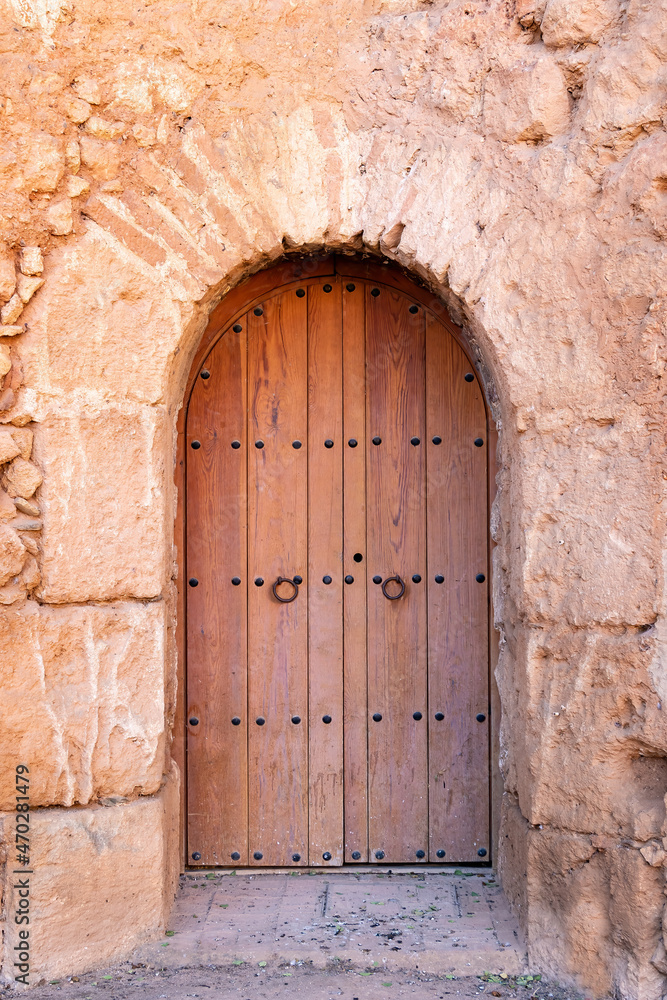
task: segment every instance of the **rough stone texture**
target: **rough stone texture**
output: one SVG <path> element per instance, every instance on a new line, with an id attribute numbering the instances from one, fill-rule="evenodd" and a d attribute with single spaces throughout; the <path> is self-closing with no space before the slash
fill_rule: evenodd
<path id="1" fill-rule="evenodd" d="M 243 0 L 176 7 L 161 0 L 140 7 L 126 0 L 40 4 L 9 0 L 0 29 L 0 234 L 23 275 L 45 277 L 45 284 L 0 334 L 12 338 L 12 366 L 0 387 L 0 420 L 35 431 L 35 462 L 45 479 L 35 498 L 44 518 L 44 542 L 27 518 L 2 522 L 29 554 L 20 575 L 0 588 L 0 602 L 9 606 L 35 588 L 42 602 L 137 601 L 137 615 L 151 614 L 143 599 L 168 596 L 173 567 L 173 426 L 191 359 L 211 308 L 232 285 L 288 251 L 361 250 L 394 259 L 432 286 L 467 330 L 500 432 L 498 498 L 493 510 L 495 617 L 502 637 L 498 678 L 503 709 L 501 763 L 508 799 L 500 841 L 503 878 L 524 926 L 531 962 L 598 995 L 610 990 L 628 1000 L 658 1000 L 666 992 L 661 855 L 667 775 L 664 534 L 667 180 L 667 0 L 368 0 L 317 0 L 272 4 Z M 71 198 L 72 231 L 57 232 L 51 216 Z M 76 851 L 60 858 L 61 877 L 78 885 Z M 8 268 L 1 297 L 15 294 Z"/>
<path id="2" fill-rule="evenodd" d="M 178 777 L 174 767 L 158 794 L 128 803 L 73 809 L 36 810 L 31 817 L 31 867 L 40 874 L 32 876 L 31 917 L 31 982 L 72 974 L 74 967 L 83 971 L 126 954 L 143 941 L 164 933 L 178 881 L 178 836 L 177 831 Z M 13 952 L 19 928 L 9 920 L 3 942 L 2 979 L 9 983 L 13 978 Z M 2 863 L 3 894 L 8 913 L 15 912 L 17 896 L 13 856 Z M 5 813 L 0 818 L 4 838 L 14 834 L 14 815 Z"/>
<path id="3" fill-rule="evenodd" d="M 171 510 L 167 514 L 166 499 L 168 494 L 167 471 L 171 464 L 167 417 L 162 406 L 87 406 L 73 413 L 52 413 L 36 426 L 35 452 L 45 475 L 39 496 L 44 519 L 41 600 L 53 603 L 133 597 L 154 598 L 162 594 L 171 565 L 166 562 L 171 530 Z"/>
<path id="4" fill-rule="evenodd" d="M 109 605 L 48 607 L 29 601 L 19 606 L 0 609 L 0 660 L 4 665 L 0 688 L 0 726 L 5 736 L 0 752 L 0 810 L 10 810 L 14 799 L 14 765 L 19 761 L 34 762 L 30 793 L 32 806 L 87 804 L 93 800 L 151 794 L 158 789 L 165 767 L 166 741 L 164 679 L 166 613 L 162 601 L 143 606 L 135 602 L 121 602 Z"/>

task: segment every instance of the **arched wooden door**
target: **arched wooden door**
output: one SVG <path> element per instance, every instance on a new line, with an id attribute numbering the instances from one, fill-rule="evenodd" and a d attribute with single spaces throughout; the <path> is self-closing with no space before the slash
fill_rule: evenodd
<path id="1" fill-rule="evenodd" d="M 203 358 L 186 405 L 187 845 L 191 865 L 299 866 L 356 863 L 478 862 L 489 852 L 487 419 L 481 387 L 473 367 L 448 326 L 426 307 L 418 289 L 385 282 L 383 272 L 330 259 L 325 271 L 267 288 L 230 317 Z"/>

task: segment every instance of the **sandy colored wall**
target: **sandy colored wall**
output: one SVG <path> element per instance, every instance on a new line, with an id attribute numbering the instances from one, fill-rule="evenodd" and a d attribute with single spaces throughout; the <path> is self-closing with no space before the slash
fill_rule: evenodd
<path id="1" fill-rule="evenodd" d="M 165 0 L 4 0 L 0 29 L 0 368 L 4 381 L 0 395 L 0 634 L 3 694 L 1 802 L 6 843 L 5 914 L 11 913 L 13 767 L 30 762 L 36 862 L 58 867 L 34 905 L 43 934 L 35 967 L 48 975 L 89 967 L 109 957 L 107 927 L 93 895 L 80 901 L 88 949 L 54 947 L 59 908 L 84 870 L 108 887 L 129 862 L 125 828 L 140 816 L 147 853 L 132 847 L 135 871 L 145 864 L 150 896 L 136 912 L 111 897 L 123 948 L 162 927 L 173 881 L 174 778 L 167 778 L 174 697 L 173 447 L 176 415 L 189 363 L 211 308 L 231 285 L 290 249 L 359 248 L 397 260 L 443 296 L 477 353 L 500 432 L 499 496 L 494 509 L 496 612 L 501 636 L 498 678 L 503 708 L 501 762 L 506 789 L 500 861 L 505 886 L 522 921 L 534 966 L 601 995 L 659 1000 L 667 984 L 662 934 L 667 756 L 663 554 L 665 309 L 667 209 L 667 5 L 664 0 L 237 0 L 181 3 Z"/>

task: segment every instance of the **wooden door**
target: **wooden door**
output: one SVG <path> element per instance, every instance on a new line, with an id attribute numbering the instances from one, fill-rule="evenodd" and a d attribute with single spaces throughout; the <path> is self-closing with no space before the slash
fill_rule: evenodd
<path id="1" fill-rule="evenodd" d="M 380 281 L 366 266 L 333 260 L 330 273 L 266 289 L 235 314 L 198 363 L 186 417 L 187 775 L 188 862 L 200 865 L 286 866 L 488 861 L 489 825 L 487 466 L 486 413 L 478 378 L 458 341 L 406 282 Z"/>

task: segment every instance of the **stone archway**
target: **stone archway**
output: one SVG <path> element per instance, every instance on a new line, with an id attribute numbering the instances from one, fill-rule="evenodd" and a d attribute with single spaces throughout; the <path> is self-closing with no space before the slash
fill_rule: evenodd
<path id="1" fill-rule="evenodd" d="M 450 863 L 496 863 L 501 793 L 498 770 L 499 701 L 494 677 L 498 647 L 487 590 L 490 561 L 487 510 L 495 495 L 497 433 L 478 386 L 464 331 L 450 322 L 441 301 L 385 260 L 323 253 L 319 256 L 291 257 L 239 285 L 214 311 L 195 356 L 178 422 L 177 488 L 182 500 L 176 526 L 179 578 L 179 687 L 181 707 L 177 715 L 175 748 L 182 777 L 182 854 L 184 866 L 309 864 L 308 831 L 310 827 L 310 864 L 317 864 L 324 848 L 326 863 L 437 861 L 448 856 Z M 415 489 L 425 498 L 422 514 L 404 512 L 408 521 L 416 516 L 413 542 L 398 562 L 423 560 L 425 577 L 408 573 L 412 612 L 406 607 L 406 634 L 389 658 L 391 663 L 403 662 L 402 648 L 414 631 L 416 648 L 423 646 L 423 664 L 412 679 L 412 657 L 396 674 L 396 692 L 406 688 L 420 703 L 407 708 L 397 693 L 374 718 L 396 728 L 384 751 L 365 749 L 375 735 L 358 704 L 372 678 L 359 661 L 362 646 L 381 671 L 398 669 L 385 663 L 380 633 L 374 641 L 365 616 L 376 603 L 374 590 L 358 580 L 355 594 L 329 575 L 323 579 L 330 587 L 317 596 L 317 571 L 323 542 L 304 527 L 309 556 L 292 554 L 308 578 L 295 577 L 294 599 L 303 587 L 308 608 L 312 607 L 313 627 L 306 625 L 304 634 L 319 633 L 327 620 L 326 685 L 318 672 L 320 641 L 304 645 L 297 637 L 305 629 L 301 613 L 286 616 L 283 609 L 274 624 L 283 640 L 272 640 L 270 628 L 254 656 L 254 641 L 272 610 L 270 595 L 258 605 L 250 571 L 246 582 L 241 577 L 256 545 L 249 524 L 251 445 L 243 429 L 256 394 L 264 383 L 266 358 L 253 378 L 245 369 L 258 346 L 244 328 L 266 322 L 245 312 L 253 305 L 259 318 L 277 296 L 287 309 L 295 294 L 301 298 L 300 319 L 291 318 L 279 339 L 281 343 L 295 323 L 303 325 L 303 344 L 320 343 L 309 324 L 319 322 L 310 297 L 319 293 L 322 308 L 334 309 L 326 324 L 328 338 L 345 329 L 340 344 L 340 414 L 336 418 L 336 347 L 327 347 L 327 377 L 332 379 L 321 414 L 330 434 L 348 424 L 353 471 L 348 473 L 343 440 L 327 440 L 322 475 L 337 475 L 334 448 L 340 449 L 340 477 L 324 491 L 340 493 L 340 508 L 326 530 L 331 552 L 325 560 L 330 571 L 341 557 L 365 580 L 364 553 L 376 530 L 358 512 L 374 505 L 372 496 L 360 502 L 359 471 L 368 467 L 359 419 L 365 412 L 364 398 L 382 369 L 374 355 L 343 361 L 359 340 L 366 341 L 363 317 L 382 309 L 382 288 L 391 310 L 404 305 L 405 315 L 397 327 L 407 339 L 401 350 L 415 352 L 411 378 L 429 380 L 429 366 L 439 371 L 445 383 L 408 407 L 421 437 L 412 437 L 410 446 L 426 446 Z M 295 468 L 283 486 L 303 495 L 304 510 L 313 502 L 318 452 L 311 425 L 314 384 L 308 375 L 308 403 L 303 391 L 304 414 L 297 406 L 294 426 L 308 440 L 292 442 L 309 471 L 300 488 Z M 287 824 L 274 849 L 270 832 L 261 852 L 247 847 L 253 838 L 264 838 L 254 820 L 259 811 L 266 812 L 270 831 L 278 823 Z M 256 699 L 268 684 L 279 704 L 288 696 L 297 728 L 280 729 L 267 741 L 281 711 L 270 695 Z M 384 778 L 372 771 L 373 754 L 381 760 L 400 739 L 405 746 Z M 393 784 L 397 807 L 391 829 L 407 824 L 394 843 L 382 818 L 391 807 Z M 409 794 L 414 796 L 414 808 L 405 810 L 400 774 L 407 761 L 410 769 Z M 387 411 L 383 438 L 373 438 L 374 445 L 390 447 L 395 419 Z M 278 769 L 276 803 L 266 801 L 272 766 Z M 451 362 L 467 390 L 463 394 L 454 379 L 443 338 L 455 353 Z M 324 745 L 317 733 L 318 710 L 330 725 Z M 297 754 L 300 764 L 280 773 L 284 753 Z M 471 391 L 476 396 L 478 415 L 473 419 L 464 408 Z M 259 750 L 252 721 L 259 711 L 263 750 Z M 433 436 L 444 421 L 451 429 L 451 441 Z M 365 551 L 344 555 L 343 536 Z M 234 359 L 227 382 L 220 382 L 229 350 Z M 275 660 L 276 681 L 265 680 L 266 662 Z M 385 703 L 387 691 L 370 689 L 367 698 Z M 283 542 L 272 556 L 283 573 Z M 239 502 L 229 480 L 247 468 L 238 482 Z M 228 422 L 238 440 L 222 443 Z M 277 739 L 281 748 L 271 766 L 267 758 Z M 306 351 L 306 365 L 317 365 L 312 344 Z M 331 657 L 338 645 L 340 649 L 338 680 Z M 296 820 L 293 805 L 282 807 L 284 797 L 301 803 Z M 302 776 L 290 793 L 285 792 L 295 772 Z M 342 299 L 355 301 L 362 298 L 351 314 Z M 438 402 L 444 395 L 451 401 L 442 413 Z M 357 387 L 359 378 L 370 380 L 366 389 Z M 471 419 L 478 431 L 465 435 Z M 265 433 L 280 433 L 272 421 Z M 477 572 L 472 571 L 470 557 L 478 559 Z M 355 760 L 363 748 L 369 760 Z M 425 569 L 434 558 L 440 569 Z M 277 370 L 293 363 L 286 356 Z M 393 448 L 401 455 L 400 434 Z M 352 585 L 356 576 L 347 575 L 344 583 Z M 379 325 L 393 322 L 389 312 Z M 265 460 L 265 441 L 258 442 Z M 421 830 L 416 811 L 423 813 Z M 343 629 L 343 620 L 356 623 Z M 282 471 L 274 487 L 280 489 Z M 321 792 L 322 780 L 330 792 Z M 423 639 L 418 635 L 422 617 Z M 253 624 L 245 618 L 257 614 Z"/>

